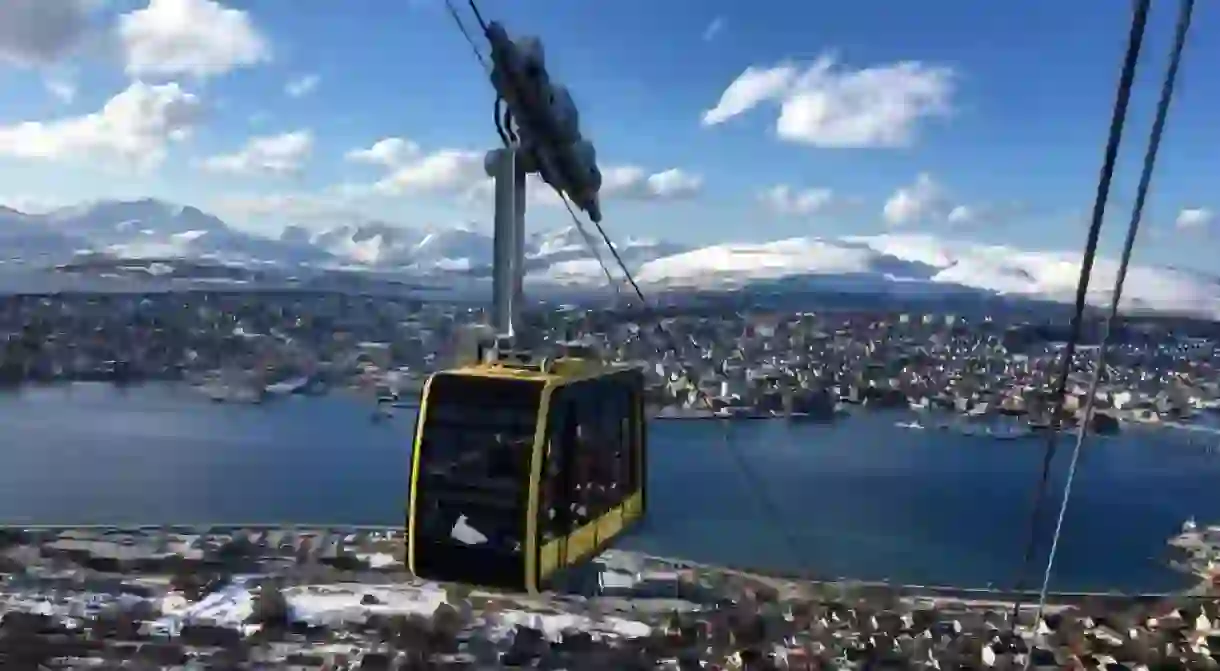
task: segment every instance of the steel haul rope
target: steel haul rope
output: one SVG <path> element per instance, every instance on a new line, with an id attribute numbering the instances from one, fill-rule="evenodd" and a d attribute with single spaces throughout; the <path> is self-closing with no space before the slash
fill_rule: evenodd
<path id="1" fill-rule="evenodd" d="M 1150 0 L 1135 0 L 1135 7 L 1113 109 L 1105 151 L 1077 286 L 1074 309 L 1068 340 L 1064 348 L 1061 367 L 1052 398 L 1052 408 L 1046 446 L 1044 450 L 1040 476 L 1034 494 L 1027 541 L 1015 588 L 1016 597 L 1012 613 L 1013 628 L 1023 602 L 1022 595 L 1036 549 L 1045 498 L 1053 459 L 1057 450 L 1057 440 L 1062 418 L 1068 380 L 1081 334 L 1088 288 L 1124 126 L 1150 7 Z"/>
<path id="2" fill-rule="evenodd" d="M 1110 337 L 1119 318 L 1119 307 L 1130 261 L 1134 248 L 1170 106 L 1193 13 L 1194 0 L 1181 0 L 1170 58 L 1157 106 L 1153 124 L 1144 158 L 1136 196 L 1113 289 L 1109 310 L 1105 320 L 1097 360 L 1090 383 L 1084 409 L 1084 417 L 1078 430 L 1040 590 L 1035 622 L 1041 620 L 1044 612 L 1051 577 L 1079 459 L 1085 440 L 1102 376 Z M 1027 657 L 1025 668 L 1029 668 L 1030 662 Z"/>

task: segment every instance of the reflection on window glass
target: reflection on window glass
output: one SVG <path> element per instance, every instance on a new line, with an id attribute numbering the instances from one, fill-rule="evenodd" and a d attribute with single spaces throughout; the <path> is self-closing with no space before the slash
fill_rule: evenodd
<path id="1" fill-rule="evenodd" d="M 606 399 L 600 425 L 604 433 L 605 448 L 602 454 L 604 467 L 604 476 L 603 509 L 609 509 L 621 502 L 624 470 L 626 454 L 624 448 L 622 426 L 622 420 L 626 416 L 627 406 L 625 395 L 626 388 L 616 380 L 606 385 Z"/>
<path id="2" fill-rule="evenodd" d="M 555 539 L 568 531 L 564 528 L 565 517 L 559 507 L 566 498 L 564 494 L 564 447 L 566 443 L 561 432 L 566 421 L 566 413 L 562 412 L 563 405 L 552 405 L 552 412 L 560 411 L 560 415 L 552 419 L 552 427 L 549 431 L 546 445 L 543 470 L 540 482 L 540 496 L 539 509 L 541 518 L 540 529 L 544 542 Z"/>
<path id="3" fill-rule="evenodd" d="M 559 388 L 552 397 L 540 486 L 539 527 L 544 542 L 568 534 L 622 503 L 624 498 L 635 486 L 634 440 L 638 399 L 630 380 L 604 380 L 577 383 Z"/>
<path id="4" fill-rule="evenodd" d="M 628 479 L 629 457 L 624 421 L 629 417 L 630 405 L 629 388 L 617 380 L 604 379 L 573 385 L 571 397 L 572 402 L 570 411 L 575 417 L 572 433 L 572 465 L 571 504 L 572 524 L 577 527 L 596 519 L 621 502 Z"/>
<path id="5" fill-rule="evenodd" d="M 417 502 L 420 509 L 418 532 L 436 541 L 488 547 L 503 552 L 519 552 L 524 538 L 524 512 L 540 385 L 526 381 L 464 378 L 456 376 L 444 376 L 434 379 L 429 394 L 422 434 Z"/>

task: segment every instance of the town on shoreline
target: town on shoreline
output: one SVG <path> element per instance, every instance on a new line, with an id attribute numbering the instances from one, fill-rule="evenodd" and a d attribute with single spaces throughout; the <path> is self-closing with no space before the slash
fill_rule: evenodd
<path id="1" fill-rule="evenodd" d="M 1220 642 L 1220 598 L 1201 588 L 1180 595 L 1057 594 L 1039 619 L 1031 596 L 1014 621 L 1010 592 L 791 579 L 610 550 L 597 561 L 601 575 L 594 594 L 516 595 L 416 580 L 402 566 L 403 532 L 401 528 L 310 525 L 219 525 L 195 526 L 3 527 L 0 537 L 0 661 L 68 669 L 105 660 L 173 668 L 195 663 L 210 668 L 496 668 L 529 665 L 586 669 L 685 668 L 813 669 L 883 663 L 915 668 L 1037 667 L 1170 664 L 1187 669 L 1210 658 L 1209 646 Z"/>
<path id="2" fill-rule="evenodd" d="M 560 306 L 538 307 L 526 315 L 540 349 L 575 340 L 613 359 L 636 364 L 646 372 L 648 404 L 660 419 L 785 417 L 797 421 L 828 421 L 859 408 L 928 410 L 931 419 L 913 428 L 946 427 L 1010 437 L 1052 426 L 1053 386 L 1061 367 L 1068 323 L 1056 313 L 1009 312 L 958 314 L 865 310 L 796 311 L 696 303 L 654 310 Z M 92 379 L 127 384 L 148 380 L 182 380 L 216 402 L 259 402 L 287 393 L 321 394 L 335 388 L 351 388 L 382 402 L 382 417 L 393 405 L 412 406 L 427 375 L 450 364 L 458 355 L 470 327 L 486 320 L 481 308 L 400 298 L 317 292 L 190 291 L 141 294 L 66 294 L 9 296 L 0 305 L 0 385 Z M 1116 432 L 1124 421 L 1213 430 L 1198 423 L 1220 412 L 1220 386 L 1214 365 L 1220 330 L 1194 322 L 1137 318 L 1114 329 L 1090 430 Z M 1099 322 L 1090 321 L 1071 365 L 1061 425 L 1073 426 L 1080 416 L 1095 363 Z"/>

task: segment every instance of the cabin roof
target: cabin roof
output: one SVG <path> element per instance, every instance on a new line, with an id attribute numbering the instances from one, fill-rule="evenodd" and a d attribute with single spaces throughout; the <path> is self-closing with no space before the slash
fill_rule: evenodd
<path id="1" fill-rule="evenodd" d="M 536 367 L 501 363 L 479 364 L 464 366 L 439 372 L 437 375 L 449 375 L 530 381 L 546 384 L 564 385 L 629 372 L 634 369 L 622 365 L 602 363 L 594 360 L 569 358 L 561 358 L 550 360 L 547 373 Z"/>

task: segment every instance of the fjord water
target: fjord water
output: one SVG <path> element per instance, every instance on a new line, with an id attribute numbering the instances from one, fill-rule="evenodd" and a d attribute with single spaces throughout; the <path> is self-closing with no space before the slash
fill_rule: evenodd
<path id="1" fill-rule="evenodd" d="M 767 421 L 735 423 L 665 420 L 651 425 L 649 520 L 623 545 L 633 549 L 709 562 L 812 571 L 820 576 L 894 580 L 909 583 L 1011 586 L 1024 546 L 1032 491 L 1041 464 L 1041 440 L 1003 441 L 894 427 L 894 417 L 864 415 L 831 425 L 796 425 Z M 138 523 L 269 522 L 402 524 L 413 414 L 402 410 L 392 422 L 372 423 L 370 402 L 344 396 L 279 399 L 260 406 L 212 404 L 190 389 L 159 385 L 119 389 L 103 385 L 80 384 L 3 393 L 0 404 L 0 521 L 8 523 Z M 1064 590 L 1166 590 L 1182 587 L 1184 578 L 1164 568 L 1165 541 L 1187 517 L 1220 521 L 1220 459 L 1188 443 L 1186 432 L 1140 430 L 1094 441 L 1081 462 L 1052 586 Z M 1071 438 L 1064 437 L 1055 466 L 1054 491 L 1061 489 Z M 740 459 L 752 466 L 743 474 Z"/>

